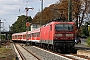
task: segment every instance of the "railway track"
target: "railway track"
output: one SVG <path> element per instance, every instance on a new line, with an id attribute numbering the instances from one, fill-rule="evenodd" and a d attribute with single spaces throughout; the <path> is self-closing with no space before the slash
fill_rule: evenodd
<path id="1" fill-rule="evenodd" d="M 41 60 L 41 59 L 31 52 L 24 48 L 22 46 L 18 44 L 14 44 L 14 47 L 18 54 L 17 53 L 19 60 Z"/>
<path id="2" fill-rule="evenodd" d="M 71 54 L 66 54 L 54 53 L 50 51 L 45 50 L 37 47 L 34 47 L 39 49 L 47 52 L 55 55 L 60 57 L 61 58 L 63 59 L 61 60 L 65 59 L 66 60 L 90 60 L 90 58 L 87 57 L 83 55 Z"/>
<path id="3" fill-rule="evenodd" d="M 22 58 L 22 60 L 29 60 L 32 59 L 32 60 L 90 60 L 90 58 L 87 57 L 83 55 L 77 55 L 77 54 L 60 54 L 60 53 L 53 53 L 54 52 L 48 51 L 41 48 L 35 46 L 26 46 L 21 44 L 21 46 L 16 44 L 16 46 L 19 46 L 18 48 L 21 50 L 23 50 L 23 49 L 27 51 L 27 53 L 23 51 L 22 52 L 24 52 L 24 53 L 19 53 L 19 54 L 22 54 L 20 56 L 24 54 L 25 55 L 25 53 L 27 54 L 30 54 L 34 56 L 35 55 L 36 57 L 34 58 L 34 57 L 29 57 L 29 55 L 26 55 L 26 56 L 28 56 L 28 58 L 26 59 L 26 57 L 22 56 L 21 58 Z M 23 46 L 21 47 L 21 46 Z M 39 56 L 37 57 L 37 56 Z"/>

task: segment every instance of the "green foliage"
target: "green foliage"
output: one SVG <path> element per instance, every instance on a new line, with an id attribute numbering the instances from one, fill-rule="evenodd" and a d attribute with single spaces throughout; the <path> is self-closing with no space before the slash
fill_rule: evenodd
<path id="1" fill-rule="evenodd" d="M 5 40 L 6 36 L 5 35 L 1 35 L 1 40 Z"/>
<path id="2" fill-rule="evenodd" d="M 32 21 L 32 19 L 30 15 L 26 20 L 26 16 L 25 15 L 21 15 L 20 17 L 19 15 L 17 21 L 13 24 L 12 25 L 10 28 L 11 28 L 11 32 L 12 31 L 15 33 L 19 32 L 23 32 L 26 31 L 26 23 L 27 21 L 30 22 Z M 29 29 L 30 31 L 30 26 Z"/>
<path id="3" fill-rule="evenodd" d="M 90 36 L 89 38 L 88 36 L 87 41 L 88 46 L 90 46 Z"/>
<path id="4" fill-rule="evenodd" d="M 87 25 L 83 26 L 82 30 L 82 34 L 86 36 L 89 36 L 89 33 Z"/>
<path id="5" fill-rule="evenodd" d="M 88 26 L 89 36 L 90 34 L 90 26 Z"/>

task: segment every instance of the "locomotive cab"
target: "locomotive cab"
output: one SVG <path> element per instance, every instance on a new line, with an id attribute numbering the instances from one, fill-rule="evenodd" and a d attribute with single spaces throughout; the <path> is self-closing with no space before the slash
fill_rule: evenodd
<path id="1" fill-rule="evenodd" d="M 75 37 L 74 33 L 75 34 L 74 30 L 74 26 L 72 24 L 68 24 L 65 23 L 61 24 L 56 24 L 55 27 L 55 40 L 74 40 L 75 38 L 73 37 Z"/>
<path id="2" fill-rule="evenodd" d="M 74 42 L 75 38 L 75 27 L 74 22 L 67 22 L 69 23 L 65 22 L 61 22 L 63 23 L 55 24 L 55 32 L 54 36 L 55 34 L 54 38 L 54 42 L 55 48 L 59 49 L 65 52 L 67 49 L 68 51 L 69 53 L 69 51 L 72 52 L 70 51 L 74 49 L 75 41 Z"/>

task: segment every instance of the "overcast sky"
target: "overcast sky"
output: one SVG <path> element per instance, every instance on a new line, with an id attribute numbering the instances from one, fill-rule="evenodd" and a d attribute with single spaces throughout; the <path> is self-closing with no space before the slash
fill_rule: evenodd
<path id="1" fill-rule="evenodd" d="M 0 19 L 3 23 L 4 21 L 4 28 L 6 31 L 9 27 L 10 24 L 10 26 L 17 20 L 18 16 L 25 15 L 26 15 L 25 7 L 26 8 L 27 7 L 31 8 L 31 7 L 35 8 L 33 10 L 29 10 L 28 15 L 29 16 L 31 16 L 33 18 L 37 12 L 39 12 L 41 9 L 41 1 L 39 0 L 0 0 Z M 44 2 L 43 6 L 46 7 L 47 7 L 52 4 L 56 3 L 58 0 L 43 0 Z"/>

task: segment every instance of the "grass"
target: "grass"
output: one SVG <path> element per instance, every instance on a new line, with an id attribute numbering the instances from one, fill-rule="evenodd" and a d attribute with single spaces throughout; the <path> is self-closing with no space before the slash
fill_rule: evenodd
<path id="1" fill-rule="evenodd" d="M 0 51 L 0 60 L 15 60 L 15 55 L 13 51 L 9 46 L 9 48 L 5 46 L 1 46 Z"/>
<path id="2" fill-rule="evenodd" d="M 88 37 L 87 40 L 87 45 L 90 46 L 90 37 Z"/>

